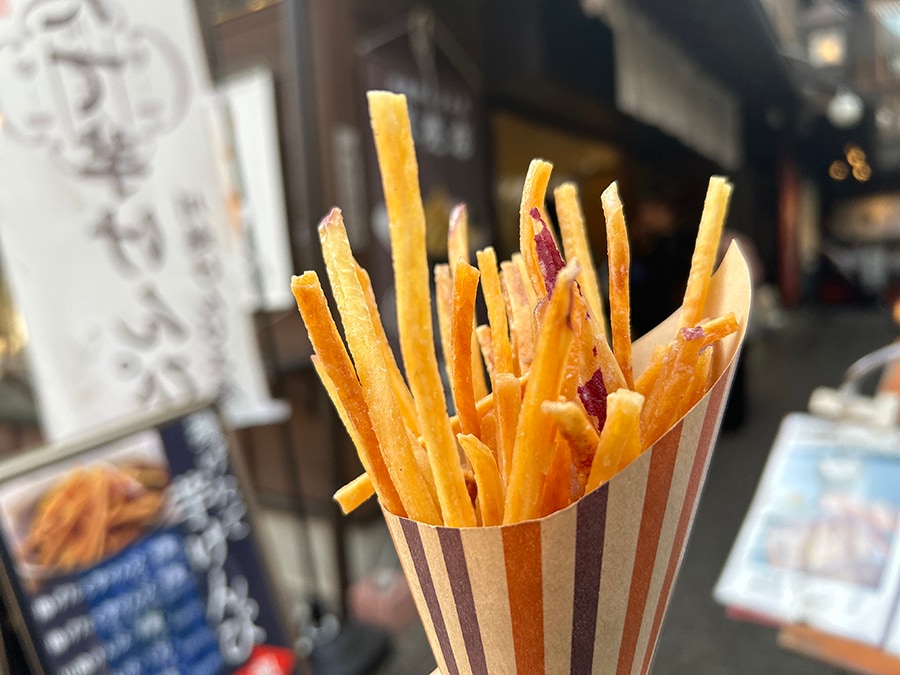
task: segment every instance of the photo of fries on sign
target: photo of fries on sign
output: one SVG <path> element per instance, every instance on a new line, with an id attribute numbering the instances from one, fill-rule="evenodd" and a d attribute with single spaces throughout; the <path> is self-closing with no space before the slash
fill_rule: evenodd
<path id="1" fill-rule="evenodd" d="M 624 215 L 615 183 L 601 197 L 607 223 L 609 304 L 602 300 L 577 192 L 571 183 L 554 190 L 559 223 L 550 223 L 543 208 L 552 165 L 537 159 L 529 166 L 520 208 L 520 251 L 501 263 L 490 246 L 470 261 L 465 208 L 454 209 L 449 227 L 449 263 L 429 270 L 418 172 L 405 96 L 370 91 L 368 101 L 389 221 L 403 372 L 385 337 L 370 279 L 353 257 L 339 209 L 333 210 L 318 227 L 328 278 L 346 340 L 345 347 L 315 271 L 292 278 L 292 288 L 314 349 L 313 363 L 359 452 L 365 473 L 335 494 L 345 513 L 377 493 L 441 673 L 647 673 L 696 507 L 746 325 L 750 299 L 749 273 L 739 249 L 733 245 L 713 275 L 731 184 L 716 176 L 710 180 L 683 305 L 672 317 L 635 343 L 631 341 L 629 285 L 630 253 Z M 433 272 L 440 338 L 454 410 L 448 410 L 432 322 L 431 274 Z M 489 323 L 476 326 L 475 304 L 480 287 Z"/>

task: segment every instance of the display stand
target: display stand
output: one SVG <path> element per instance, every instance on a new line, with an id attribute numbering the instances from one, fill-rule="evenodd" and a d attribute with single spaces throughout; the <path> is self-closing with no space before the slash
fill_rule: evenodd
<path id="1" fill-rule="evenodd" d="M 846 498 L 861 508 L 870 503 L 882 516 L 894 501 L 886 502 L 883 482 L 889 474 L 872 479 L 873 474 L 896 469 L 898 413 L 900 406 L 900 343 L 893 343 L 860 358 L 848 368 L 839 389 L 817 388 L 810 398 L 809 409 L 813 416 L 793 415 L 786 418 L 775 444 L 757 494 L 716 590 L 717 599 L 726 604 L 729 617 L 779 626 L 778 643 L 782 648 L 852 671 L 877 674 L 900 673 L 900 657 L 887 651 L 897 622 L 896 546 L 889 538 L 877 574 L 859 565 L 873 565 L 874 558 L 861 558 L 849 569 L 771 567 L 752 556 L 764 556 L 762 545 L 785 547 L 786 533 L 805 518 L 840 524 L 827 508 L 837 508 L 837 499 Z M 841 458 L 852 459 L 858 455 L 859 461 L 843 464 L 843 472 L 854 470 L 856 483 L 824 494 L 812 481 L 807 467 L 810 457 L 820 457 L 819 472 L 827 465 L 840 481 Z M 861 395 L 862 384 L 881 370 L 873 396 Z M 804 507 L 796 506 L 800 515 L 791 519 L 791 510 L 778 506 L 786 500 L 800 500 Z M 773 575 L 765 593 L 753 583 L 765 578 L 765 568 Z M 764 534 L 767 521 L 781 527 L 780 537 Z M 881 616 L 878 630 L 862 627 L 874 615 Z M 880 454 L 884 461 L 872 468 L 860 468 Z M 825 510 L 817 513 L 814 505 L 821 500 L 831 500 Z M 805 616 L 802 608 L 809 603 L 822 605 Z M 855 610 L 847 612 L 845 594 L 850 593 Z M 842 608 L 829 616 L 821 603 Z M 831 455 L 826 449 L 843 446 L 844 452 Z M 860 530 L 858 537 L 870 536 L 874 530 Z M 807 465 L 797 458 L 807 457 Z M 822 431 L 815 441 L 817 427 Z"/>

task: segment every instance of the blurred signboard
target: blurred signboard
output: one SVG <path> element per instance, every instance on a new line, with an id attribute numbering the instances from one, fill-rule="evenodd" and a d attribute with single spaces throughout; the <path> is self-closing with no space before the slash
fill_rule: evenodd
<path id="1" fill-rule="evenodd" d="M 34 673 L 162 673 L 282 675 L 292 672 L 296 660 L 288 645 L 252 522 L 234 449 L 213 406 L 201 404 L 61 446 L 50 446 L 0 465 L 0 556 L 4 578 L 4 606 L 12 610 L 19 639 Z"/>
<path id="2" fill-rule="evenodd" d="M 250 319 L 239 307 L 240 275 L 232 269 L 241 256 L 240 232 L 230 224 L 210 122 L 211 92 L 192 2 L 183 0 L 136 3 L 113 0 L 51 0 L 32 2 L 11 0 L 0 23 L 0 223 L 0 245 L 16 302 L 24 316 L 29 335 L 28 354 L 46 436 L 52 440 L 131 414 L 205 396 L 221 395 L 225 412 L 255 407 L 269 396 Z"/>

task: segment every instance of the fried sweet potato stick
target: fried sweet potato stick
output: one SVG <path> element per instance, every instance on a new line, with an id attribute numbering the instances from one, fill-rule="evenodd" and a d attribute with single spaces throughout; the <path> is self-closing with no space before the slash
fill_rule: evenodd
<path id="1" fill-rule="evenodd" d="M 445 394 L 434 351 L 429 275 L 426 245 L 425 217 L 418 177 L 418 169 L 405 96 L 382 92 L 368 92 L 370 114 L 389 222 L 401 349 L 405 368 L 421 422 L 425 443 L 436 484 L 444 524 L 455 527 L 475 525 L 475 513 L 467 492 L 456 442 L 447 412 Z"/>
<path id="2" fill-rule="evenodd" d="M 530 163 L 526 176 L 520 207 L 520 251 L 527 273 L 525 277 L 529 282 L 536 296 L 541 299 L 546 293 L 543 276 L 539 265 L 534 237 L 535 233 L 531 211 L 534 207 L 543 210 L 547 187 L 552 169 L 552 164 L 543 160 L 535 159 Z"/>
<path id="3" fill-rule="evenodd" d="M 508 321 L 505 303 L 502 292 L 498 270 L 496 254 L 492 247 L 488 247 L 476 253 L 479 269 L 481 273 L 481 284 L 487 310 L 491 334 L 491 341 L 494 365 L 494 376 L 499 372 L 514 372 L 508 329 Z"/>
<path id="4" fill-rule="evenodd" d="M 659 375 L 648 395 L 640 423 L 641 442 L 643 447 L 648 447 L 679 419 L 677 414 L 681 400 L 690 384 L 700 351 L 713 342 L 738 329 L 738 322 L 732 312 L 724 316 L 709 321 L 697 327 L 680 329 L 664 358 Z"/>
<path id="5" fill-rule="evenodd" d="M 508 373 L 500 373 L 495 380 L 494 405 L 498 431 L 498 462 L 504 486 L 508 486 L 509 480 L 509 473 L 511 468 L 522 397 L 522 386 L 520 380 Z"/>
<path id="6" fill-rule="evenodd" d="M 439 333 L 443 359 L 447 377 L 452 389 L 451 365 L 451 326 L 453 283 L 449 264 L 436 264 L 434 268 L 435 298 Z"/>
<path id="7" fill-rule="evenodd" d="M 402 417 L 389 380 L 382 349 L 377 342 L 378 331 L 374 328 L 363 291 L 357 276 L 340 211 L 335 208 L 319 226 L 319 234 L 326 266 L 341 317 L 348 346 L 353 357 L 356 370 L 378 444 L 407 514 L 412 518 L 431 524 L 442 523 L 440 511 L 428 492 L 422 489 L 422 479 L 406 435 L 397 431 L 403 428 Z"/>
<path id="8" fill-rule="evenodd" d="M 582 270 L 577 280 L 585 297 L 593 319 L 597 322 L 605 338 L 606 334 L 604 306 L 600 293 L 600 287 L 585 225 L 585 221 L 576 184 L 568 182 L 556 188 L 554 192 L 559 227 L 565 255 L 568 260 L 576 259 L 580 262 Z"/>
<path id="9" fill-rule="evenodd" d="M 419 424 L 414 401 L 399 367 L 383 326 L 374 291 L 368 272 L 357 263 L 356 268 L 358 278 L 365 294 L 373 326 L 377 333 L 377 341 L 382 350 L 390 381 L 406 426 L 418 435 L 420 433 Z"/>
<path id="10" fill-rule="evenodd" d="M 501 284 L 510 319 L 510 330 L 512 347 L 519 374 L 526 372 L 530 369 L 534 351 L 534 331 L 532 309 L 530 305 L 524 282 L 521 276 L 519 268 L 511 261 L 503 261 L 501 265 Z"/>
<path id="11" fill-rule="evenodd" d="M 348 483 L 337 490 L 334 495 L 334 499 L 339 505 L 344 515 L 349 514 L 361 505 L 375 494 L 375 489 L 368 474 L 363 473 Z"/>
<path id="12" fill-rule="evenodd" d="M 347 410 L 342 401 L 338 390 L 330 376 L 326 367 L 322 362 L 318 355 L 312 355 L 311 361 L 331 400 L 355 447 L 360 449 L 363 445 L 363 441 Z M 368 473 L 364 473 L 338 490 L 333 497 L 339 504 L 344 514 L 348 514 L 369 498 L 375 494 L 375 487 Z"/>
<path id="13" fill-rule="evenodd" d="M 722 230 L 732 189 L 731 184 L 721 177 L 715 176 L 710 178 L 692 259 L 678 326 L 684 328 L 697 325 L 702 318 L 714 265 L 716 260 Z"/>
<path id="14" fill-rule="evenodd" d="M 292 279 L 291 288 L 314 350 L 321 362 L 323 369 L 345 409 L 352 428 L 358 436 L 359 442 L 356 446 L 362 463 L 373 483 L 385 508 L 395 514 L 407 514 L 404 503 L 394 482 L 383 449 L 388 447 L 380 444 L 370 416 L 367 401 L 356 372 L 335 324 L 316 272 L 309 271 Z M 366 316 L 371 320 L 367 309 Z M 402 471 L 402 465 L 396 469 Z"/>
<path id="15" fill-rule="evenodd" d="M 477 498 L 482 526 L 494 526 L 502 523 L 504 502 L 503 488 L 498 467 L 490 448 L 474 435 L 459 434 L 457 438 L 473 470 L 477 487 Z"/>
<path id="16" fill-rule="evenodd" d="M 513 455 L 504 513 L 504 523 L 512 523 L 536 517 L 539 512 L 543 482 L 553 457 L 555 428 L 548 418 L 540 413 L 540 406 L 543 400 L 556 400 L 565 372 L 565 363 L 573 338 L 571 319 L 573 289 L 578 268 L 574 260 L 559 273 L 538 338 L 534 360 L 522 404 Z"/>
<path id="17" fill-rule="evenodd" d="M 465 204 L 459 204 L 451 211 L 448 233 L 448 262 L 450 266 L 451 276 L 455 277 L 456 268 L 460 261 L 467 263 L 470 261 L 469 250 L 468 219 L 467 208 Z M 472 363 L 471 368 L 473 389 L 476 400 L 483 398 L 488 392 L 483 363 L 477 339 L 473 332 L 471 336 L 471 344 L 470 351 Z"/>
<path id="18" fill-rule="evenodd" d="M 551 461 L 549 465 L 542 489 L 538 514 L 542 517 L 567 507 L 572 501 L 573 468 L 571 450 L 567 442 L 557 434 Z"/>
<path id="19" fill-rule="evenodd" d="M 621 389 L 609 395 L 607 402 L 608 414 L 606 423 L 602 431 L 592 465 L 585 492 L 592 491 L 607 481 L 618 471 L 625 467 L 639 455 L 643 448 L 640 441 L 639 428 L 641 411 L 645 403 L 644 397 L 637 392 Z"/>
<path id="20" fill-rule="evenodd" d="M 457 413 L 463 433 L 478 435 L 480 431 L 480 422 L 477 413 L 472 374 L 472 360 L 471 356 L 475 301 L 478 287 L 479 271 L 464 261 L 459 261 L 454 280 L 451 325 L 451 373 L 452 389 Z"/>
<path id="21" fill-rule="evenodd" d="M 711 372 L 712 358 L 714 345 L 712 344 L 702 349 L 698 357 L 692 377 L 689 386 L 681 400 L 676 413 L 676 419 L 680 419 L 701 399 L 708 389 L 709 379 Z"/>
<path id="22" fill-rule="evenodd" d="M 622 205 L 618 193 L 617 185 L 614 181 L 602 194 L 601 198 L 606 221 L 607 242 L 609 266 L 609 288 L 610 319 L 613 350 L 628 388 L 633 389 L 632 341 L 631 343 L 629 273 L 630 267 L 630 250 Z"/>
<path id="23" fill-rule="evenodd" d="M 576 476 L 583 489 L 586 484 L 600 437 L 592 421 L 585 411 L 583 407 L 574 401 L 560 401 L 544 401 L 541 406 L 541 411 L 553 418 L 560 434 L 567 442 L 571 453 L 571 460 L 576 472 Z"/>

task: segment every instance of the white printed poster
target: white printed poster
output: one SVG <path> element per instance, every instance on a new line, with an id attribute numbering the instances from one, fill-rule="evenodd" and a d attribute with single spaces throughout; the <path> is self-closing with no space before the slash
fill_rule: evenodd
<path id="1" fill-rule="evenodd" d="M 231 231 L 209 118 L 211 89 L 193 6 L 188 0 L 127 1 L 123 0 L 9 0 L 0 6 L 0 241 L 6 271 L 29 332 L 28 352 L 46 437 L 56 439 L 127 416 L 205 396 L 220 394 L 225 410 L 257 406 L 269 396 L 251 323 L 238 304 L 239 280 L 229 269 L 240 245 L 240 233 Z"/>

